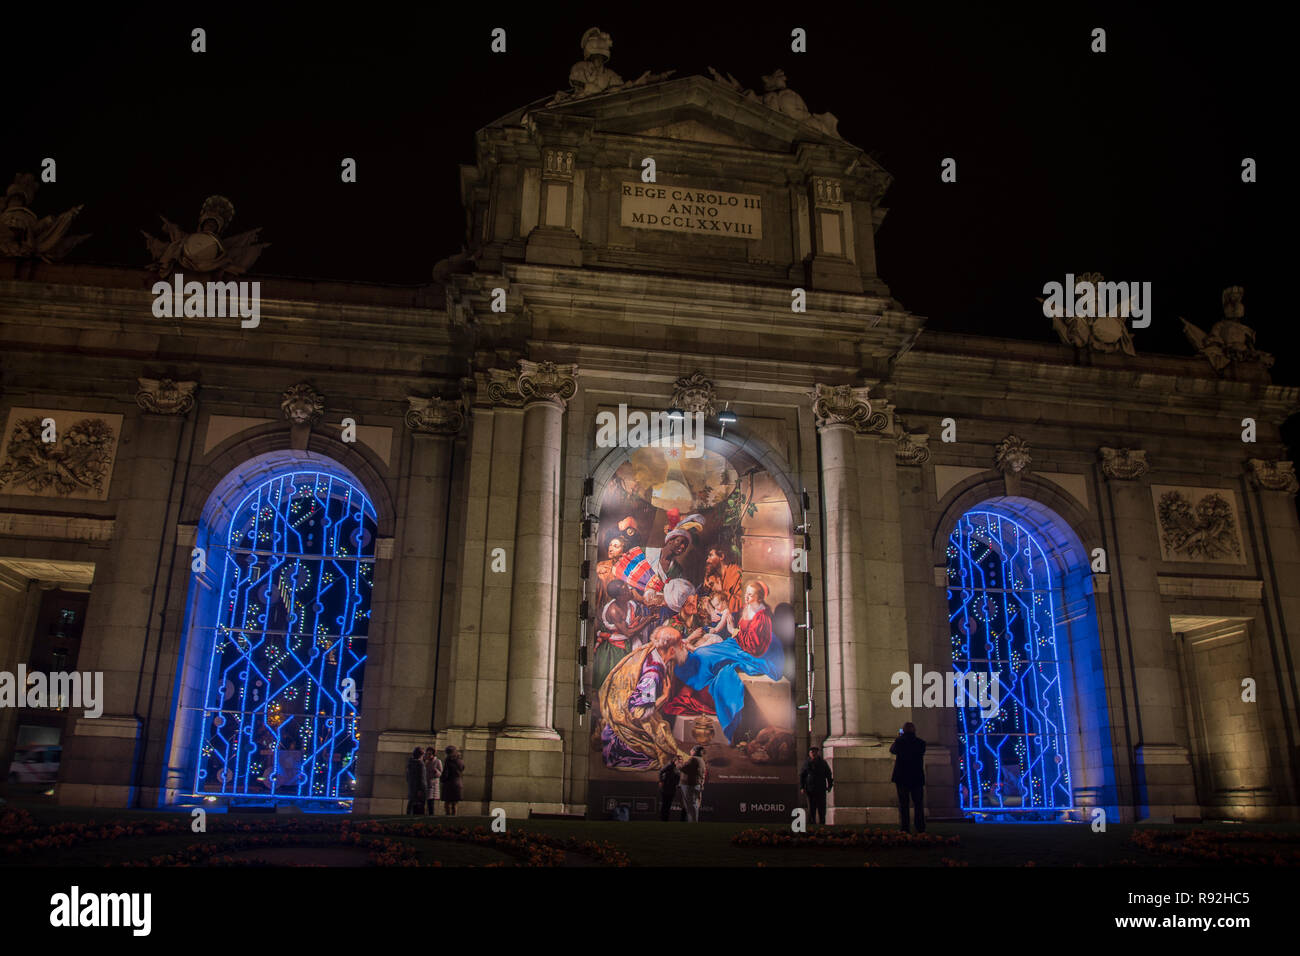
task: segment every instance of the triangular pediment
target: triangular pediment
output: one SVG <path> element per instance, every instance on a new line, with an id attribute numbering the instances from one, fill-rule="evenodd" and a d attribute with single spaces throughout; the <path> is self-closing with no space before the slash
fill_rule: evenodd
<path id="1" fill-rule="evenodd" d="M 605 93 L 555 102 L 540 100 L 504 116 L 490 126 L 513 126 L 532 120 L 543 123 L 571 117 L 595 133 L 636 135 L 685 142 L 789 152 L 799 143 L 823 144 L 857 153 L 856 147 L 812 124 L 781 113 L 706 76 L 690 76 L 636 86 L 627 85 Z"/>

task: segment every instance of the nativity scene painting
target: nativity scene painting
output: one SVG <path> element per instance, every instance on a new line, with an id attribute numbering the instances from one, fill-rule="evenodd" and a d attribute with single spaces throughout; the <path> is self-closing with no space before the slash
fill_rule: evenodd
<path id="1" fill-rule="evenodd" d="M 598 552 L 594 577 L 596 629 L 588 695 L 592 702 L 591 765 L 593 795 L 610 790 L 595 781 L 620 781 L 619 793 L 638 780 L 652 791 L 661 768 L 700 744 L 706 748 L 710 785 L 794 782 L 794 627 L 791 516 L 788 499 L 770 475 L 739 450 L 728 458 L 709 450 L 700 458 L 686 458 L 676 448 L 636 448 L 604 489 L 598 521 Z"/>

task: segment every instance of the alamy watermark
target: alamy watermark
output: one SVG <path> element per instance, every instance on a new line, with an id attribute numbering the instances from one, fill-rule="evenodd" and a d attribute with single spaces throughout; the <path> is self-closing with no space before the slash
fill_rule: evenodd
<path id="1" fill-rule="evenodd" d="M 912 673 L 900 671 L 893 674 L 890 680 L 894 687 L 891 696 L 891 703 L 896 708 L 929 707 L 978 707 L 983 717 L 988 719 L 996 715 L 1000 707 L 1000 683 L 998 674 L 973 671 L 963 673 L 924 671 L 920 663 L 914 665 Z"/>
<path id="2" fill-rule="evenodd" d="M 627 447 L 679 448 L 687 458 L 703 458 L 704 412 L 670 414 L 666 412 L 629 411 L 626 404 L 620 404 L 617 414 L 611 411 L 600 411 L 596 417 L 597 430 L 596 445 L 602 448 Z"/>
<path id="3" fill-rule="evenodd" d="M 1043 287 L 1043 310 L 1046 317 L 1075 317 L 1090 318 L 1111 317 L 1134 318 L 1133 328 L 1137 329 L 1149 327 L 1152 301 L 1152 282 L 1123 282 L 1091 281 L 1091 273 L 1076 280 L 1074 274 L 1066 273 L 1065 282 L 1048 282 Z"/>
<path id="4" fill-rule="evenodd" d="M 63 708 L 84 709 L 84 717 L 97 718 L 103 714 L 103 672 L 55 672 L 47 674 L 38 671 L 28 672 L 26 665 L 19 664 L 17 674 L 0 670 L 0 708 L 12 707 L 25 708 Z"/>
<path id="5" fill-rule="evenodd" d="M 165 318 L 187 317 L 210 318 L 241 317 L 240 327 L 255 328 L 260 324 L 260 281 L 199 282 L 195 281 L 185 282 L 182 274 L 177 272 L 170 283 L 162 279 L 153 285 L 152 291 L 156 298 L 152 309 L 154 317 Z"/>

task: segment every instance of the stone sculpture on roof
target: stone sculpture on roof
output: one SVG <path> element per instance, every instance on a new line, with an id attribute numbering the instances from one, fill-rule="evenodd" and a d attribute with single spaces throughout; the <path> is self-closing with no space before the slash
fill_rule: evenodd
<path id="1" fill-rule="evenodd" d="M 633 81 L 624 82 L 620 75 L 605 65 L 611 57 L 612 40 L 609 34 L 602 32 L 597 26 L 587 30 L 582 36 L 581 43 L 584 59 L 573 65 L 569 73 L 570 90 L 557 92 L 547 105 L 552 105 L 596 95 L 616 89 L 635 87 L 667 79 L 675 70 L 659 73 L 645 72 Z"/>
<path id="2" fill-rule="evenodd" d="M 70 236 L 65 234 L 84 206 L 79 205 L 60 214 L 38 218 L 31 208 L 39 183 L 32 173 L 19 173 L 6 191 L 3 207 L 0 211 L 0 258 L 38 259 L 47 262 L 63 258 L 70 250 L 87 238 L 89 234 Z"/>
<path id="3" fill-rule="evenodd" d="M 1268 370 L 1274 363 L 1274 356 L 1255 348 L 1255 331 L 1240 321 L 1244 316 L 1244 287 L 1232 286 L 1222 292 L 1223 319 L 1215 323 L 1207 334 L 1184 318 L 1180 317 L 1185 335 L 1200 355 L 1204 356 L 1216 373 L 1224 378 L 1244 380 L 1269 380 Z"/>
<path id="4" fill-rule="evenodd" d="M 198 231 L 189 234 L 162 216 L 167 240 L 158 239 L 142 231 L 153 259 L 148 269 L 165 279 L 175 272 L 209 274 L 219 278 L 226 275 L 240 275 L 246 272 L 269 244 L 257 242 L 261 227 L 224 239 L 223 233 L 233 218 L 235 210 L 231 201 L 222 196 L 209 196 L 200 210 Z"/>

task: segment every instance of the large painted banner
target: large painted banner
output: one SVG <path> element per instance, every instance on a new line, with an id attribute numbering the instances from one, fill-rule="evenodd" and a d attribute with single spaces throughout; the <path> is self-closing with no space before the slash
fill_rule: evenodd
<path id="1" fill-rule="evenodd" d="M 634 818 L 651 818 L 658 812 L 659 770 L 677 758 L 688 759 L 693 746 L 703 745 L 709 770 L 700 812 L 702 820 L 788 821 L 797 797 L 794 689 L 794 627 L 791 519 L 788 499 L 771 477 L 743 451 L 687 458 L 680 448 L 645 447 L 634 450 L 603 491 L 598 526 L 599 557 L 593 578 L 596 629 L 588 695 L 593 704 L 588 804 L 594 817 L 604 817 L 625 805 Z"/>

